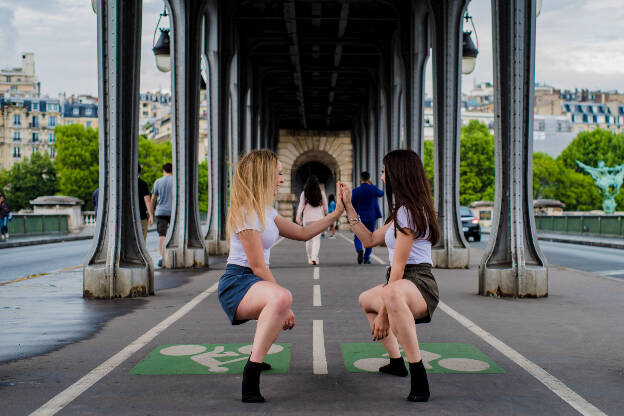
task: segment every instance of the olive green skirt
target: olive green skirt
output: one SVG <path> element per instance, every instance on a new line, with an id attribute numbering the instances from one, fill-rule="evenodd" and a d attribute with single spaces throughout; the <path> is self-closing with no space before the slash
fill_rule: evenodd
<path id="1" fill-rule="evenodd" d="M 416 323 L 426 323 L 430 322 L 433 314 L 439 302 L 439 292 L 437 284 L 431 270 L 431 265 L 426 263 L 419 264 L 406 264 L 403 278 L 410 281 L 415 284 L 418 289 L 421 293 L 427 305 L 428 315 L 424 317 L 415 320 Z M 389 282 L 391 267 L 387 267 L 386 278 L 386 282 Z"/>

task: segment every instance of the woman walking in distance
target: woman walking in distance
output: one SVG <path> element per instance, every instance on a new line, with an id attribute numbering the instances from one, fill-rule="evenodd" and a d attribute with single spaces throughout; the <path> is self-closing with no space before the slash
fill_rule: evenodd
<path id="1" fill-rule="evenodd" d="M 320 185 L 318 179 L 315 175 L 311 175 L 305 183 L 304 190 L 301 194 L 296 219 L 297 223 L 306 226 L 324 218 L 328 211 L 328 206 L 326 197 L 324 192 L 320 190 Z M 310 240 L 306 241 L 306 249 L 308 260 L 308 264 L 319 264 L 319 259 L 318 255 L 320 248 L 320 235 L 317 235 Z"/>
<path id="2" fill-rule="evenodd" d="M 280 235 L 294 240 L 307 241 L 324 230 L 341 215 L 344 209 L 341 203 L 334 213 L 310 225 L 302 227 L 280 216 L 273 207 L 279 186 L 283 182 L 282 167 L 275 153 L 268 150 L 255 150 L 242 157 L 236 169 L 231 188 L 231 201 L 226 224 L 230 247 L 225 274 L 220 278 L 218 290 L 219 300 L 232 325 L 242 324 L 248 320 L 257 320 L 251 355 L 244 369 L 242 385 L 242 402 L 264 402 L 259 386 L 260 371 L 271 367 L 263 361 L 270 347 L 276 340 L 281 330 L 293 329 L 295 322 L 295 316 L 291 309 L 292 297 L 290 291 L 278 284 L 269 267 L 270 250 Z"/>
<path id="3" fill-rule="evenodd" d="M 419 156 L 411 150 L 396 150 L 387 154 L 383 160 L 384 170 L 380 179 L 385 182 L 387 199 L 390 213 L 384 226 L 375 232 L 370 232 L 361 222 L 351 203 L 351 191 L 345 184 L 340 184 L 348 218 L 353 230 L 365 247 L 373 247 L 385 242 L 388 248 L 390 265 L 386 274 L 386 284 L 379 285 L 362 293 L 359 298 L 359 302 L 369 320 L 374 340 L 380 340 L 390 357 L 390 364 L 382 367 L 378 371 L 399 376 L 407 376 L 407 370 L 399 349 L 400 343 L 407 358 L 411 375 L 411 388 L 407 399 L 411 401 L 427 401 L 430 395 L 427 377 L 421 357 L 415 324 L 430 322 L 439 300 L 438 286 L 432 274 L 431 246 L 438 242 L 440 231 L 433 205 L 429 183 Z"/>

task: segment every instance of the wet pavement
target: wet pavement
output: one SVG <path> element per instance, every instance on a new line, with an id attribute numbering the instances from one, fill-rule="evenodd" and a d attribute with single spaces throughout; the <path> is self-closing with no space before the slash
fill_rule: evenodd
<path id="1" fill-rule="evenodd" d="M 73 311 L 63 311 L 65 321 L 94 309 L 107 319 L 85 340 L 70 343 L 45 354 L 0 364 L 0 399 L 3 415 L 23 415 L 41 409 L 39 414 L 86 415 L 114 414 L 118 415 L 279 414 L 339 414 L 532 415 L 617 414 L 624 406 L 624 377 L 621 317 L 624 313 L 624 283 L 558 267 L 549 268 L 549 297 L 542 299 L 500 299 L 477 296 L 477 265 L 482 253 L 474 249 L 469 270 L 434 270 L 442 301 L 430 324 L 418 326 L 418 335 L 428 363 L 432 397 L 428 403 L 407 403 L 408 380 L 368 371 L 384 359 L 372 343 L 366 321 L 357 303 L 358 293 L 383 281 L 387 250 L 376 249 L 376 265 L 354 265 L 355 255 L 351 244 L 343 238 L 322 241 L 320 268 L 306 265 L 304 243 L 283 242 L 272 249 L 272 268 L 277 280 L 292 291 L 297 324 L 294 330 L 282 334 L 269 361 L 286 366 L 285 372 L 263 375 L 261 387 L 268 403 L 253 405 L 240 404 L 240 376 L 236 367 L 246 356 L 255 325 L 230 326 L 220 306 L 214 289 L 225 265 L 214 264 L 211 270 L 161 271 L 155 276 L 163 285 L 153 297 L 110 302 L 86 301 L 61 296 L 57 301 L 81 305 Z M 75 290 L 69 274 L 66 281 L 45 280 L 57 285 L 65 283 L 67 294 Z"/>

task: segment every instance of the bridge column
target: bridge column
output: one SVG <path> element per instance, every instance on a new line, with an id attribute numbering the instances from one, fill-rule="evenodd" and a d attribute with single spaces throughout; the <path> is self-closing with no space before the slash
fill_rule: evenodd
<path id="1" fill-rule="evenodd" d="M 410 37 L 409 74 L 408 80 L 409 84 L 408 117 L 409 127 L 407 136 L 408 138 L 408 148 L 419 154 L 422 158 L 424 150 L 424 114 L 425 68 L 429 54 L 429 11 L 427 3 L 419 0 L 412 0 L 411 30 Z"/>
<path id="2" fill-rule="evenodd" d="M 222 255 L 228 251 L 225 231 L 227 166 L 226 161 L 227 146 L 224 125 L 225 105 L 223 99 L 224 67 L 220 45 L 219 24 L 220 14 L 215 0 L 207 4 L 206 24 L 207 28 L 206 32 L 207 38 L 205 44 L 209 70 L 210 119 L 211 167 L 211 184 L 210 203 L 212 208 L 208 231 L 206 237 L 206 245 L 210 255 Z"/>
<path id="3" fill-rule="evenodd" d="M 98 211 L 94 242 L 83 269 L 83 297 L 107 299 L 121 297 L 144 296 L 154 294 L 154 283 L 153 266 L 143 240 L 138 207 L 138 119 L 141 17 L 141 0 L 98 0 L 98 16 L 99 115 L 100 119 L 99 140 L 100 144 L 99 165 L 100 170 Z"/>
<path id="4" fill-rule="evenodd" d="M 378 171 L 379 173 L 376 182 L 381 189 L 383 185 L 380 179 L 381 172 L 383 168 L 383 158 L 387 152 L 389 147 L 389 138 L 388 129 L 389 125 L 388 102 L 386 88 L 381 87 L 379 91 L 379 121 L 378 126 L 379 130 L 377 146 L 378 162 Z M 382 222 L 386 218 L 388 211 L 387 199 L 384 195 L 383 201 L 380 205 L 382 212 Z"/>
<path id="5" fill-rule="evenodd" d="M 377 136 L 376 117 L 378 113 L 376 96 L 372 88 L 369 95 L 368 118 L 368 140 L 366 154 L 367 152 L 367 158 L 368 170 L 371 176 L 372 183 L 377 183 L 378 180 L 377 173 L 378 158 L 376 150 Z"/>
<path id="6" fill-rule="evenodd" d="M 533 211 L 532 186 L 532 153 L 535 47 L 535 23 L 536 1 L 514 0 L 494 0 L 492 14 L 494 29 L 494 72 L 496 124 L 495 145 L 496 180 L 494 213 L 490 243 L 479 267 L 479 294 L 486 295 L 528 297 L 542 297 L 548 295 L 548 276 L 546 262 L 537 242 Z"/>
<path id="7" fill-rule="evenodd" d="M 173 180 L 174 180 L 171 221 L 163 249 L 163 266 L 167 268 L 185 268 L 207 266 L 208 256 L 201 233 L 198 209 L 198 174 L 199 108 L 201 41 L 203 16 L 200 3 L 192 0 L 169 0 L 172 12 L 172 86 L 173 98 L 172 119 L 173 155 Z"/>
<path id="8" fill-rule="evenodd" d="M 440 241 L 432 250 L 432 258 L 435 268 L 464 268 L 469 266 L 469 247 L 461 229 L 461 218 L 459 214 L 459 153 L 460 117 L 460 87 L 462 40 L 462 19 L 467 0 L 429 0 L 435 27 L 435 38 L 433 42 L 434 112 L 435 123 L 434 146 L 435 168 L 434 189 L 435 207 L 438 214 L 441 231 Z"/>

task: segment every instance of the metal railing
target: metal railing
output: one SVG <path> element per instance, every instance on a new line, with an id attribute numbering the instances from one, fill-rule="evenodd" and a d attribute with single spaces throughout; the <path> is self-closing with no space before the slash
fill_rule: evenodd
<path id="1" fill-rule="evenodd" d="M 66 215 L 21 214 L 13 214 L 13 220 L 8 223 L 8 231 L 11 236 L 22 236 L 48 234 L 64 234 L 68 233 L 68 221 L 69 217 Z"/>
<path id="2" fill-rule="evenodd" d="M 580 235 L 587 235 L 607 237 L 624 237 L 624 216 L 620 215 L 563 215 L 553 216 L 535 215 L 535 224 L 538 231 L 547 231 Z"/>

